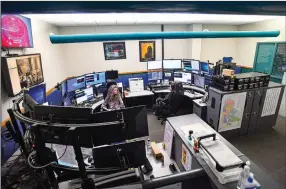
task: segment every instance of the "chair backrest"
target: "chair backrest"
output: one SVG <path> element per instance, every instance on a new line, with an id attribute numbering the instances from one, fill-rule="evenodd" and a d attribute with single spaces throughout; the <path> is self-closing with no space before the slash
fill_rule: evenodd
<path id="1" fill-rule="evenodd" d="M 181 107 L 184 101 L 184 95 L 182 93 L 172 92 L 171 96 L 169 100 L 170 113 L 171 112 L 173 114 L 177 113 Z"/>

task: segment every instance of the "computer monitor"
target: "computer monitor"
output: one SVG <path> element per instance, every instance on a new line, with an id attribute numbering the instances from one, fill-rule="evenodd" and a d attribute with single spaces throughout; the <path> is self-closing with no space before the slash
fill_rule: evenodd
<path id="1" fill-rule="evenodd" d="M 184 72 L 182 74 L 182 82 L 192 84 L 192 73 Z"/>
<path id="2" fill-rule="evenodd" d="M 204 77 L 197 74 L 194 74 L 194 85 L 201 88 L 204 88 L 205 82 L 205 78 Z"/>
<path id="3" fill-rule="evenodd" d="M 139 166 L 144 165 L 146 161 L 146 153 L 145 140 L 138 140 L 140 141 L 129 142 L 118 144 L 102 146 L 93 148 L 92 152 L 94 160 L 94 164 L 95 168 L 119 167 L 120 167 L 121 169 L 124 164 L 122 160 L 123 158 L 127 160 L 125 163 L 125 165 L 129 168 L 135 168 Z"/>
<path id="4" fill-rule="evenodd" d="M 174 72 L 174 81 L 177 82 L 182 82 L 182 73 L 184 72 Z"/>
<path id="5" fill-rule="evenodd" d="M 105 72 L 106 76 L 106 80 L 109 79 L 117 79 L 118 77 L 118 70 L 109 70 Z"/>
<path id="6" fill-rule="evenodd" d="M 95 72 L 97 73 L 86 74 L 85 77 L 86 82 L 86 86 L 90 86 L 98 84 L 105 83 L 106 79 L 105 74 L 105 72 L 97 72 L 99 73 Z"/>
<path id="7" fill-rule="evenodd" d="M 76 101 L 77 105 L 78 105 L 82 103 L 87 101 L 87 97 L 88 96 L 84 95 L 82 96 L 81 96 L 77 98 L 76 97 Z"/>
<path id="8" fill-rule="evenodd" d="M 200 62 L 201 72 L 208 74 L 209 72 L 209 64 L 206 62 Z"/>
<path id="9" fill-rule="evenodd" d="M 185 71 L 192 71 L 191 59 L 185 59 L 181 62 L 183 62 L 184 70 Z"/>
<path id="10" fill-rule="evenodd" d="M 192 71 L 200 71 L 200 64 L 199 60 L 191 60 L 191 63 Z"/>
<path id="11" fill-rule="evenodd" d="M 94 98 L 94 91 L 92 87 L 88 87 L 90 88 L 87 88 L 83 90 L 85 94 L 85 95 L 87 98 L 87 100 L 90 100 Z"/>
<path id="12" fill-rule="evenodd" d="M 85 76 L 82 76 L 78 77 L 67 80 L 67 92 L 71 92 L 82 88 L 85 88 L 86 85 L 85 80 Z"/>
<path id="13" fill-rule="evenodd" d="M 162 71 L 151 71 L 153 72 L 148 72 L 148 80 L 151 81 L 158 80 L 162 80 L 163 76 L 162 75 Z"/>
<path id="14" fill-rule="evenodd" d="M 173 71 L 169 71 L 165 70 L 164 73 L 164 80 L 166 80 L 173 81 L 174 79 L 174 72 Z"/>
<path id="15" fill-rule="evenodd" d="M 159 60 L 155 61 L 148 61 L 147 64 L 147 70 L 162 69 L 162 61 L 157 61 Z"/>
<path id="16" fill-rule="evenodd" d="M 38 104 L 42 104 L 46 102 L 47 101 L 46 96 L 46 87 L 45 83 L 41 84 L 40 84 L 29 88 L 27 92 L 27 94 L 29 94 Z"/>
<path id="17" fill-rule="evenodd" d="M 166 69 L 182 69 L 182 60 L 180 59 L 171 59 L 169 60 L 163 60 L 163 68 Z"/>
<path id="18" fill-rule="evenodd" d="M 67 90 L 67 83 L 68 82 L 64 81 L 61 83 L 61 94 L 63 98 L 66 94 Z"/>
<path id="19" fill-rule="evenodd" d="M 190 83 L 191 85 L 192 81 L 192 74 L 187 72 L 174 72 L 174 81 L 177 82 Z"/>

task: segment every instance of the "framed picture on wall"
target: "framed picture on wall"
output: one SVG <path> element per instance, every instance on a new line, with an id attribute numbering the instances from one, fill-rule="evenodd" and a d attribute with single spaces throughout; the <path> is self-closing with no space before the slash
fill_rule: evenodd
<path id="1" fill-rule="evenodd" d="M 103 43 L 104 52 L 105 58 L 105 60 L 113 60 L 122 59 L 126 59 L 126 55 L 125 42 L 105 42 L 107 43 Z"/>
<path id="2" fill-rule="evenodd" d="M 155 41 L 139 41 L 140 60 L 140 62 L 154 61 L 155 59 Z"/>

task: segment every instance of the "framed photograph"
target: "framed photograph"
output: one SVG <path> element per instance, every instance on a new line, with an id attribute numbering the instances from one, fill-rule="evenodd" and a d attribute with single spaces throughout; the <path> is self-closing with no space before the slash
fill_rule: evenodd
<path id="1" fill-rule="evenodd" d="M 139 41 L 140 58 L 140 62 L 154 61 L 155 59 L 155 41 Z"/>
<path id="2" fill-rule="evenodd" d="M 125 42 L 109 42 L 107 43 L 103 43 L 104 50 L 105 60 L 111 60 L 122 59 L 126 59 L 126 53 L 125 46 Z"/>

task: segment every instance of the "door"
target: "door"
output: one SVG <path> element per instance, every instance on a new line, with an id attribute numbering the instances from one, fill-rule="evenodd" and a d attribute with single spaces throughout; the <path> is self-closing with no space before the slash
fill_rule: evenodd
<path id="1" fill-rule="evenodd" d="M 254 63 L 254 71 L 257 72 L 266 72 L 267 74 L 271 74 L 273 65 L 273 62 L 275 54 L 276 44 L 274 43 L 257 43 L 256 52 Z"/>
<path id="2" fill-rule="evenodd" d="M 253 103 L 253 100 L 255 95 L 255 91 L 252 90 L 252 91 L 247 92 L 247 95 L 244 109 L 242 122 L 241 125 L 240 134 L 243 135 L 247 134 L 249 125 L 249 121 L 251 116 L 251 112 Z"/>

